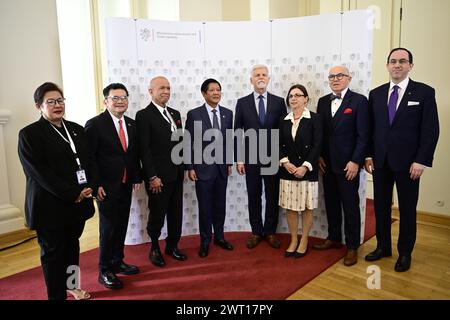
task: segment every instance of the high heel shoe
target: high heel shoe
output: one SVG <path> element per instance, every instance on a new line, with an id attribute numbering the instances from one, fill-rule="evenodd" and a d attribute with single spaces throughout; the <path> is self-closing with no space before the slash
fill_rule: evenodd
<path id="1" fill-rule="evenodd" d="M 289 257 L 293 257 L 295 255 L 295 251 L 291 252 L 290 252 L 286 250 L 284 253 L 284 257 L 288 258 Z"/>
<path id="2" fill-rule="evenodd" d="M 296 251 L 295 250 L 297 249 L 299 244 L 297 244 L 297 245 L 293 252 L 290 252 L 286 250 L 284 253 L 284 255 L 287 259 L 287 257 L 292 257 L 294 256 Z"/>
<path id="3" fill-rule="evenodd" d="M 307 254 L 309 247 L 308 249 L 308 245 L 305 251 L 305 252 L 302 253 L 297 251 L 294 252 L 294 258 L 299 258 L 303 257 Z"/>

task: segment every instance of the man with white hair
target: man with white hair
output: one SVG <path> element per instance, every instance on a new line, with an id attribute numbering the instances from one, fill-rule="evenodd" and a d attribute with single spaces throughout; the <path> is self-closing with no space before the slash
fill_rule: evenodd
<path id="1" fill-rule="evenodd" d="M 352 91 L 348 88 L 352 78 L 346 66 L 335 66 L 330 69 L 328 77 L 331 93 L 319 99 L 317 111 L 322 117 L 324 130 L 321 157 L 319 161 L 319 167 L 323 175 L 323 183 L 328 225 L 328 237 L 323 243 L 314 245 L 313 249 L 322 250 L 341 247 L 342 233 L 342 208 L 344 213 L 344 225 L 345 241 L 347 248 L 347 253 L 344 259 L 344 265 L 349 266 L 357 264 L 357 253 L 360 243 L 361 220 L 359 205 L 359 172 L 364 163 L 369 133 L 369 123 L 368 102 L 365 96 Z"/>
<path id="2" fill-rule="evenodd" d="M 247 188 L 249 217 L 252 231 L 252 235 L 247 242 L 247 246 L 249 249 L 256 247 L 264 237 L 272 248 L 280 248 L 280 241 L 276 238 L 275 234 L 278 222 L 278 213 L 279 179 L 278 172 L 272 175 L 264 175 L 261 173 L 263 166 L 270 166 L 270 164 L 261 164 L 260 157 L 259 142 L 257 147 L 248 143 L 244 146 L 245 150 L 245 156 L 241 159 L 237 158 L 237 170 L 240 175 L 245 175 Z M 267 92 L 267 86 L 270 80 L 268 67 L 264 65 L 254 65 L 252 69 L 250 81 L 254 88 L 254 92 L 238 100 L 235 111 L 235 129 L 242 129 L 246 131 L 250 129 L 256 130 L 259 138 L 261 130 L 267 130 L 267 151 L 271 150 L 270 140 L 271 130 L 279 128 L 280 119 L 285 117 L 287 113 L 284 99 L 280 97 Z M 263 224 L 262 213 L 262 185 L 264 181 L 265 198 L 266 200 L 265 207 L 265 218 Z M 256 163 L 251 163 L 250 159 L 255 156 L 254 152 L 258 153 Z M 250 151 L 251 146 L 255 148 Z M 277 154 L 275 159 L 279 159 Z"/>

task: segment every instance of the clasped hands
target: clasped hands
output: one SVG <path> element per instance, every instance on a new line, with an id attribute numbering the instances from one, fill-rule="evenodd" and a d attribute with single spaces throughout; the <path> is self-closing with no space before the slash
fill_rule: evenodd
<path id="1" fill-rule="evenodd" d="M 309 169 L 305 166 L 301 166 L 297 167 L 291 163 L 289 162 L 287 162 L 283 164 L 284 168 L 291 174 L 295 176 L 297 178 L 303 178 L 306 173 L 308 170 Z"/>

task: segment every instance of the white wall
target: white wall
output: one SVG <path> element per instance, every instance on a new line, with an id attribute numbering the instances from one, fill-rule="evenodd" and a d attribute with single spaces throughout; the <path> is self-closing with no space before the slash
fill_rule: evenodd
<path id="1" fill-rule="evenodd" d="M 222 0 L 179 0 L 180 17 L 180 21 L 222 21 Z"/>
<path id="2" fill-rule="evenodd" d="M 5 128 L 4 134 L 5 138 L 6 156 L 11 203 L 22 211 L 24 206 L 25 177 L 17 155 L 17 141 L 18 131 L 23 127 L 39 118 L 39 113 L 34 106 L 33 95 L 36 88 L 44 82 L 49 81 L 61 84 L 62 80 L 61 75 L 58 32 L 55 0 L 40 0 L 36 1 L 22 0 L 11 1 L 7 0 L 0 0 L 0 38 L 2 43 L 0 53 L 0 108 L 10 110 L 12 115 Z"/>
<path id="3" fill-rule="evenodd" d="M 450 10 L 450 0 L 431 0 L 426 2 L 418 0 L 403 0 L 403 17 L 401 39 L 401 44 L 412 51 L 415 65 L 410 75 L 412 79 L 426 83 L 435 88 L 440 124 L 440 136 L 432 168 L 426 169 L 420 184 L 419 210 L 450 215 L 450 153 L 449 149 L 450 143 L 450 93 L 449 86 L 450 64 L 449 58 L 450 46 L 449 34 L 450 24 L 448 17 Z"/>
<path id="4" fill-rule="evenodd" d="M 97 105 L 94 66 L 94 57 L 91 16 L 90 11 L 91 6 L 89 0 L 56 0 L 60 46 L 60 50 L 64 90 L 64 94 L 66 99 L 66 111 L 65 118 L 84 126 L 87 120 L 93 117 L 97 114 L 96 103 Z M 66 23 L 73 20 L 78 23 Z"/>

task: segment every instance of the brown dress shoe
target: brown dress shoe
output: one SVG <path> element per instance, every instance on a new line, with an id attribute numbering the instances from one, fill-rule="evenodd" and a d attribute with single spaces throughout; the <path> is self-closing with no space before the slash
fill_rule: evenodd
<path id="1" fill-rule="evenodd" d="M 276 249 L 280 248 L 281 244 L 279 240 L 278 240 L 274 234 L 266 236 L 266 239 L 269 244 L 271 247 Z"/>
<path id="2" fill-rule="evenodd" d="M 348 249 L 345 257 L 344 258 L 344 265 L 347 266 L 351 266 L 357 263 L 357 250 Z"/>
<path id="3" fill-rule="evenodd" d="M 342 247 L 342 244 L 337 242 L 327 239 L 322 243 L 318 244 L 314 244 L 312 247 L 317 250 L 326 250 L 331 248 L 335 248 L 338 249 Z"/>
<path id="4" fill-rule="evenodd" d="M 261 242 L 262 238 L 262 237 L 258 235 L 253 235 L 252 233 L 252 236 L 248 239 L 247 244 L 247 248 L 251 249 L 255 247 Z"/>

